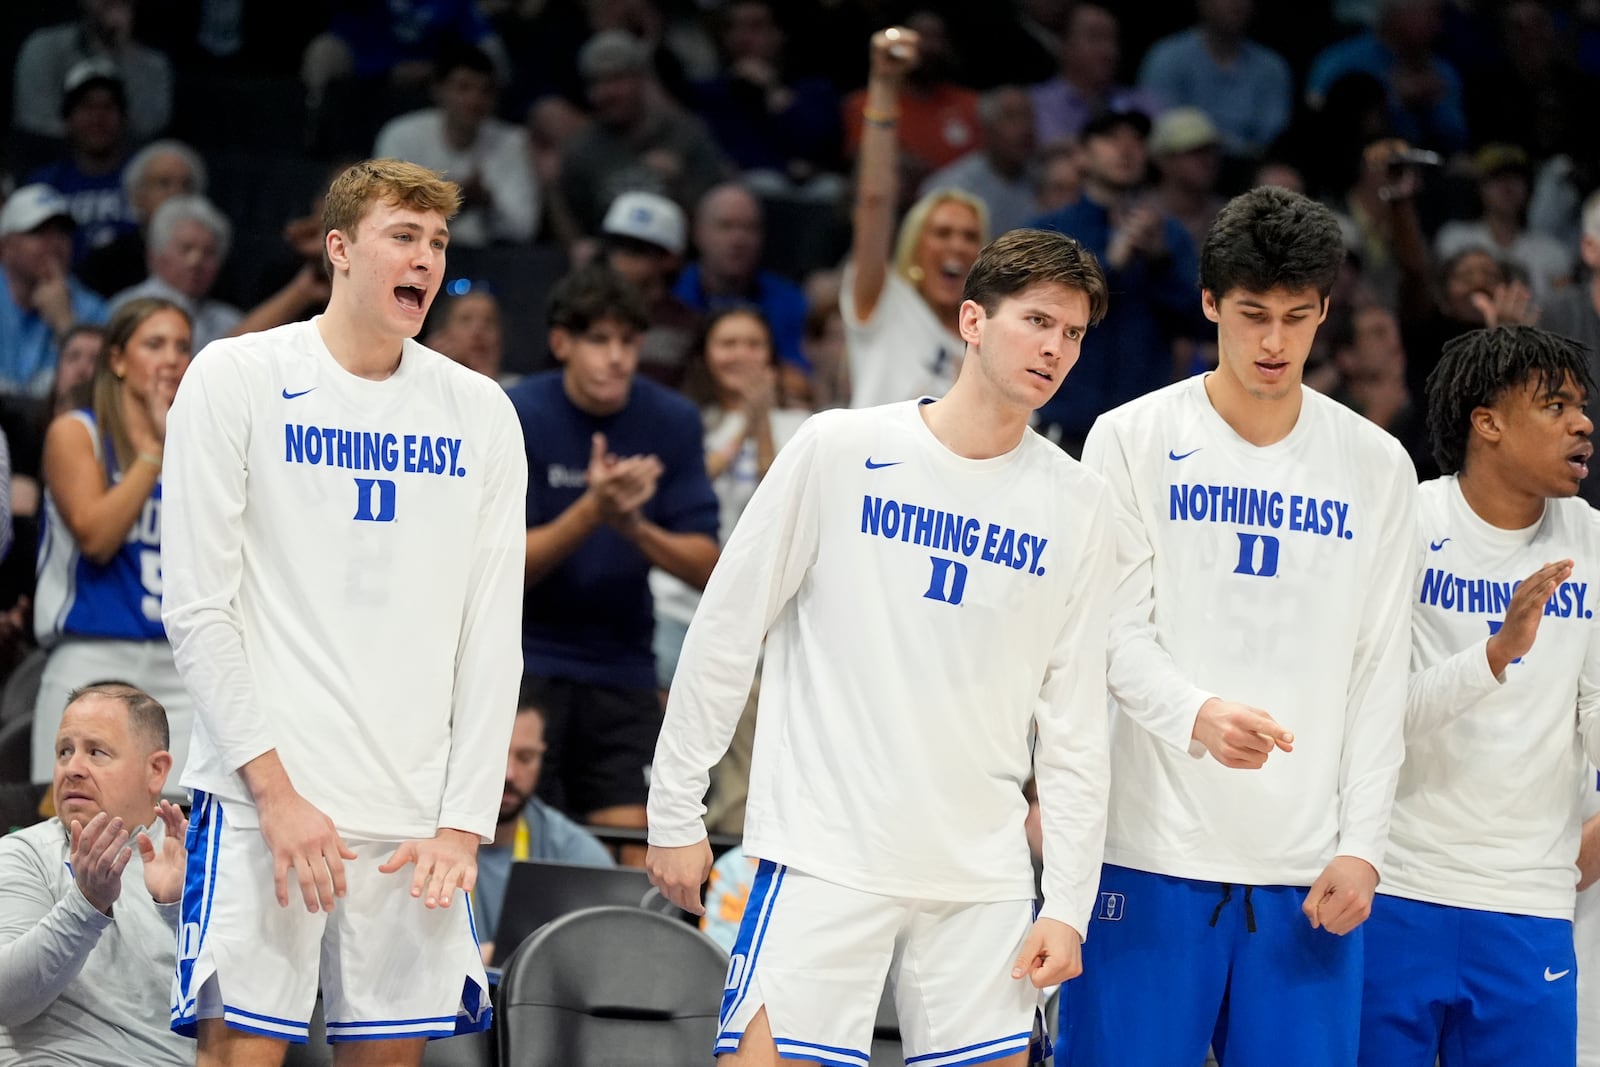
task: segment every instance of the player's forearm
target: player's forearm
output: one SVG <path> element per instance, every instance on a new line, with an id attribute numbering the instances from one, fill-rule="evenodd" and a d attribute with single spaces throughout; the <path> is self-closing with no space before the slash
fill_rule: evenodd
<path id="1" fill-rule="evenodd" d="M 1405 734 L 1407 740 L 1424 737 L 1448 724 L 1503 684 L 1494 671 L 1484 645 L 1474 644 L 1443 661 L 1411 674 L 1408 680 Z"/>
<path id="2" fill-rule="evenodd" d="M 669 531 L 647 520 L 640 518 L 620 529 L 651 563 L 696 589 L 704 589 L 719 558 L 719 549 L 714 538 L 701 533 L 681 533 Z"/>
<path id="3" fill-rule="evenodd" d="M 275 749 L 271 749 L 260 754 L 239 767 L 238 771 L 257 808 L 266 807 L 289 796 L 294 795 L 296 791 Z"/>
<path id="4" fill-rule="evenodd" d="M 550 522 L 527 530 L 525 542 L 524 587 L 529 589 L 544 578 L 576 550 L 588 536 L 602 524 L 603 519 L 598 500 L 592 492 L 585 492 L 578 500 Z"/>

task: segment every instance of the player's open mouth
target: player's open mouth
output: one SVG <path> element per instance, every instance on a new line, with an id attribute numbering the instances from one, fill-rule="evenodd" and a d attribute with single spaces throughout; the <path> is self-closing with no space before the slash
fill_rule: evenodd
<path id="1" fill-rule="evenodd" d="M 421 310 L 425 292 L 422 287 L 411 285 L 402 285 L 395 288 L 396 300 L 409 310 L 417 311 Z"/>
<path id="2" fill-rule="evenodd" d="M 1588 462 L 1593 453 L 1593 446 L 1586 446 L 1570 454 L 1566 461 L 1570 470 L 1580 479 L 1587 477 L 1588 473 Z"/>
<path id="3" fill-rule="evenodd" d="M 1288 366 L 1287 362 L 1264 361 L 1256 361 L 1255 365 L 1264 377 L 1275 379 L 1282 376 Z"/>
<path id="4" fill-rule="evenodd" d="M 1034 369 L 1029 369 L 1028 373 L 1037 377 L 1038 377 L 1047 382 L 1053 381 L 1053 377 L 1048 372 Z"/>

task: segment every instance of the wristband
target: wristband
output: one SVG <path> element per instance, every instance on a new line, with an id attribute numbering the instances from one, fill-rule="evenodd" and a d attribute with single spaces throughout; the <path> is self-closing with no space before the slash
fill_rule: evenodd
<path id="1" fill-rule="evenodd" d="M 863 108 L 863 121 L 868 125 L 880 128 L 893 128 L 897 125 L 898 111 L 878 111 L 871 108 Z"/>
<path id="2" fill-rule="evenodd" d="M 136 460 L 148 463 L 155 467 L 158 471 L 162 469 L 163 465 L 163 459 L 161 456 L 146 452 L 139 452 L 136 456 Z"/>

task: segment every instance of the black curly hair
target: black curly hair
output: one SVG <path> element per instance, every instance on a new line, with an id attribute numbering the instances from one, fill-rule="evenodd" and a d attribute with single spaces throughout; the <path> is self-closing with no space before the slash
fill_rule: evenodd
<path id="1" fill-rule="evenodd" d="M 1308 197 L 1282 188 L 1264 185 L 1234 198 L 1219 212 L 1204 240 L 1200 254 L 1199 284 L 1219 301 L 1235 288 L 1260 294 L 1279 288 L 1297 292 L 1312 287 L 1326 300 L 1336 279 L 1345 254 L 1342 232 L 1332 210 Z"/>

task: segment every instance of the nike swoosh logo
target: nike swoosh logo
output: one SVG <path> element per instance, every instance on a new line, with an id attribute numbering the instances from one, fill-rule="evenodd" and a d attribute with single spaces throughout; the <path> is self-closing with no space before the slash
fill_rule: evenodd
<path id="1" fill-rule="evenodd" d="M 875 462 L 869 457 L 865 462 L 866 469 L 873 470 L 885 468 L 899 465 L 905 461 Z"/>
<path id="2" fill-rule="evenodd" d="M 312 388 L 292 393 L 286 388 L 282 390 L 282 397 L 285 399 L 294 399 L 307 394 L 312 391 L 317 387 Z"/>
<path id="3" fill-rule="evenodd" d="M 1570 969 L 1565 969 L 1559 972 L 1552 973 L 1548 967 L 1544 970 L 1544 978 L 1546 982 L 1554 982 L 1566 976 L 1570 973 Z"/>
<path id="4" fill-rule="evenodd" d="M 1437 551 L 1441 549 L 1445 543 L 1449 542 L 1451 538 L 1447 537 L 1436 542 L 1430 542 L 1430 551 Z"/>
<path id="5" fill-rule="evenodd" d="M 1180 461 L 1187 458 L 1200 450 L 1200 448 L 1197 448 L 1181 454 L 1169 450 L 1169 459 L 1173 461 Z"/>

